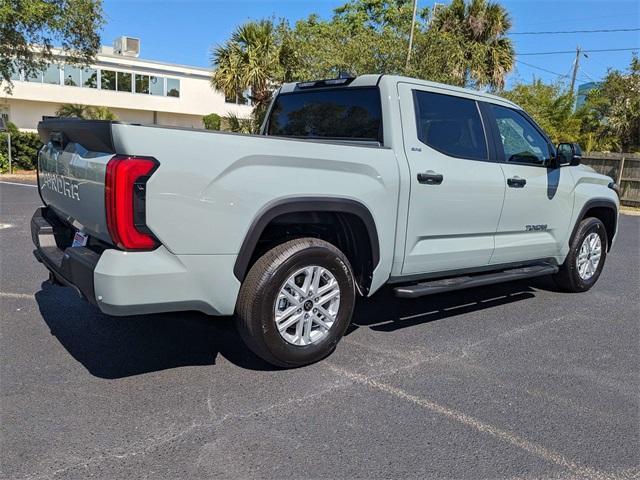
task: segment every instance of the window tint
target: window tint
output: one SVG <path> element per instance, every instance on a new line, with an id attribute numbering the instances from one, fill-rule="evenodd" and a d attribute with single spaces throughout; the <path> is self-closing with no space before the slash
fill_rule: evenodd
<path id="1" fill-rule="evenodd" d="M 106 90 L 116 90 L 116 74 L 114 71 L 106 70 L 101 70 L 101 89 Z"/>
<path id="2" fill-rule="evenodd" d="M 117 72 L 117 90 L 124 92 L 132 92 L 132 74 L 124 72 Z"/>
<path id="3" fill-rule="evenodd" d="M 42 72 L 32 72 L 31 74 L 27 75 L 25 75 L 24 79 L 25 81 L 30 82 L 42 83 Z"/>
<path id="4" fill-rule="evenodd" d="M 81 82 L 81 70 L 75 66 L 65 65 L 63 74 L 64 78 L 63 82 L 65 86 L 80 86 Z"/>
<path id="5" fill-rule="evenodd" d="M 268 135 L 316 138 L 349 139 L 370 140 L 377 141 L 381 139 L 382 128 L 380 98 L 378 88 L 352 88 L 310 91 L 279 95 L 273 107 L 269 121 Z"/>
<path id="6" fill-rule="evenodd" d="M 10 72 L 10 80 L 13 81 L 19 81 L 21 80 L 21 76 L 20 71 L 15 63 L 11 62 L 9 66 Z"/>
<path id="7" fill-rule="evenodd" d="M 484 160 L 488 158 L 487 149 L 484 131 L 478 109 L 474 100 L 447 95 L 421 91 L 415 91 L 415 100 L 418 138 L 423 143 L 441 152 L 451 156 L 468 159 Z"/>
<path id="8" fill-rule="evenodd" d="M 149 91 L 151 95 L 160 95 L 160 96 L 164 95 L 164 78 L 162 77 L 150 76 L 150 84 Z"/>
<path id="9" fill-rule="evenodd" d="M 180 80 L 178 79 L 167 78 L 166 80 L 167 86 L 167 96 L 175 97 L 179 97 L 180 95 Z"/>
<path id="10" fill-rule="evenodd" d="M 145 75 L 135 74 L 135 92 L 138 93 L 149 94 L 149 76 Z"/>
<path id="11" fill-rule="evenodd" d="M 535 165 L 547 165 L 550 156 L 549 146 L 546 140 L 530 122 L 521 114 L 514 110 L 496 105 L 492 105 L 492 107 L 501 139 L 506 161 L 516 163 L 523 163 Z"/>
<path id="12" fill-rule="evenodd" d="M 84 87 L 93 88 L 97 88 L 97 70 L 92 68 L 87 68 L 82 71 L 82 78 Z"/>
<path id="13" fill-rule="evenodd" d="M 44 78 L 44 83 L 60 85 L 60 71 L 58 65 L 52 64 L 47 67 L 43 72 Z"/>

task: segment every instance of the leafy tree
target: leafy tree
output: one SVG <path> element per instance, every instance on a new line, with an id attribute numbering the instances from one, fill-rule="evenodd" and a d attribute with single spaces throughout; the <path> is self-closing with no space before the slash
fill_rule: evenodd
<path id="1" fill-rule="evenodd" d="M 56 111 L 56 115 L 60 117 L 69 117 L 86 118 L 88 106 L 81 104 L 64 104 Z"/>
<path id="2" fill-rule="evenodd" d="M 101 0 L 64 0 L 60 1 L 42 0 L 1 0 L 0 5 L 0 84 L 5 83 L 5 91 L 10 92 L 12 85 L 11 76 L 21 71 L 28 76 L 43 70 L 54 58 L 54 41 L 64 50 L 66 62 L 84 65 L 92 62 L 100 46 L 99 28 L 104 24 Z"/>
<path id="3" fill-rule="evenodd" d="M 506 75 L 512 69 L 515 55 L 512 42 L 506 35 L 511 26 L 511 19 L 506 9 L 497 3 L 484 0 L 453 0 L 447 7 L 437 9 L 422 44 L 422 56 L 426 58 L 433 54 L 441 61 L 447 59 L 456 84 L 463 86 L 481 87 L 486 86 L 499 90 L 503 88 Z"/>
<path id="4" fill-rule="evenodd" d="M 210 114 L 203 117 L 203 123 L 206 129 L 211 130 L 221 130 L 221 116 L 215 113 Z"/>
<path id="5" fill-rule="evenodd" d="M 408 73 L 405 68 L 413 8 L 413 2 L 409 0 L 351 0 L 342 6 L 335 9 L 333 17 L 329 20 L 323 22 L 318 15 L 314 14 L 296 23 L 292 36 L 296 50 L 300 52 L 300 60 L 297 71 L 297 76 L 302 79 L 311 79 L 332 77 L 343 71 L 356 75 L 371 73 L 402 74 Z M 427 9 L 420 9 L 415 32 L 419 35 L 424 28 Z"/>
<path id="6" fill-rule="evenodd" d="M 532 84 L 518 84 L 510 91 L 504 92 L 503 96 L 524 108 L 545 131 L 554 143 L 579 141 L 580 137 L 581 120 L 573 113 L 574 97 L 564 85 L 558 83 L 554 84 L 546 84 L 539 79 L 534 79 Z"/>
<path id="7" fill-rule="evenodd" d="M 626 73 L 615 70 L 610 70 L 599 88 L 590 91 L 582 108 L 578 113 L 582 121 L 582 135 L 595 144 L 611 150 L 630 151 L 640 151 L 640 60 L 635 55 Z"/>
<path id="8" fill-rule="evenodd" d="M 512 69 L 514 55 L 513 46 L 506 34 L 512 23 L 507 12 L 501 5 L 480 0 L 454 0 L 451 5 L 439 8 L 432 14 L 432 22 L 428 24 L 429 12 L 426 8 L 418 10 L 414 32 L 414 48 L 409 65 L 406 64 L 413 5 L 412 0 L 351 0 L 334 11 L 334 17 L 323 22 L 316 14 L 297 22 L 291 34 L 293 48 L 300 53 L 293 69 L 299 79 L 309 79 L 335 76 L 340 71 L 348 71 L 355 75 L 369 73 L 402 74 L 463 86 L 503 88 L 505 75 Z"/>
<path id="9" fill-rule="evenodd" d="M 79 104 L 64 104 L 56 111 L 56 115 L 62 117 L 74 117 L 93 120 L 109 120 L 113 121 L 117 120 L 117 116 L 110 110 L 107 107 L 101 106 L 96 107 Z"/>
<path id="10" fill-rule="evenodd" d="M 281 62 L 281 55 L 288 52 L 282 52 L 282 36 L 286 28 L 276 24 L 271 20 L 251 21 L 240 26 L 233 32 L 230 39 L 222 45 L 215 47 L 212 54 L 212 62 L 215 69 L 212 79 L 212 86 L 230 97 L 240 96 L 248 88 L 257 116 L 263 114 L 269 102 L 276 83 L 280 83 L 286 80 L 285 70 Z"/>
<path id="11" fill-rule="evenodd" d="M 98 120 L 102 120 L 117 121 L 118 117 L 110 110 L 106 107 L 102 106 L 95 107 L 89 107 L 88 119 Z"/>
<path id="12" fill-rule="evenodd" d="M 261 124 L 255 116 L 247 118 L 238 117 L 238 116 L 234 114 L 230 114 L 224 118 L 224 130 L 233 132 L 238 133 L 253 134 L 258 132 Z"/>

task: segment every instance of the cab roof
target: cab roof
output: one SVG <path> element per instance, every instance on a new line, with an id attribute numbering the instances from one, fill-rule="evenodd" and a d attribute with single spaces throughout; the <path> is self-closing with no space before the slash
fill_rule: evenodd
<path id="1" fill-rule="evenodd" d="M 357 87 L 378 86 L 382 83 L 387 83 L 389 87 L 393 86 L 399 83 L 406 83 L 435 88 L 449 91 L 446 93 L 455 94 L 470 95 L 491 103 L 507 105 L 513 108 L 522 109 L 520 106 L 502 97 L 477 90 L 458 87 L 446 84 L 397 75 L 368 74 L 350 78 L 343 78 L 319 80 L 304 82 L 287 83 L 282 85 L 279 93 L 291 93 L 314 89 L 318 88 Z"/>

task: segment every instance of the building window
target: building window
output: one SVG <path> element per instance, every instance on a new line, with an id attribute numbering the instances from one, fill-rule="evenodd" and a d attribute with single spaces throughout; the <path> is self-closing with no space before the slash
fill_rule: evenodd
<path id="1" fill-rule="evenodd" d="M 167 86 L 167 96 L 175 97 L 179 97 L 180 95 L 180 80 L 178 79 L 167 78 L 166 80 Z"/>
<path id="2" fill-rule="evenodd" d="M 97 79 L 98 75 L 97 74 L 97 70 L 92 68 L 87 68 L 82 71 L 82 76 L 83 86 L 89 88 L 97 88 L 98 81 Z"/>
<path id="3" fill-rule="evenodd" d="M 251 101 L 250 99 L 251 91 L 252 90 L 248 89 L 246 91 L 240 92 L 235 96 L 225 96 L 225 102 L 240 105 L 248 105 Z"/>
<path id="4" fill-rule="evenodd" d="M 117 72 L 117 90 L 124 92 L 132 92 L 132 74 L 124 72 Z"/>
<path id="5" fill-rule="evenodd" d="M 12 62 L 10 65 L 11 72 L 10 73 L 10 80 L 13 81 L 19 81 L 22 79 L 20 70 L 18 68 L 15 63 Z"/>
<path id="6" fill-rule="evenodd" d="M 63 82 L 65 86 L 81 86 L 81 70 L 78 68 L 73 66 L 65 65 L 64 68 L 64 80 Z"/>
<path id="7" fill-rule="evenodd" d="M 135 93 L 149 94 L 149 76 L 145 75 L 135 74 Z"/>
<path id="8" fill-rule="evenodd" d="M 149 85 L 149 93 L 153 95 L 164 96 L 164 77 L 150 76 Z"/>
<path id="9" fill-rule="evenodd" d="M 60 85 L 60 69 L 58 65 L 52 64 L 45 69 L 43 73 L 44 83 L 58 85 Z"/>
<path id="10" fill-rule="evenodd" d="M 116 72 L 108 70 L 101 70 L 101 90 L 111 90 L 116 91 Z"/>

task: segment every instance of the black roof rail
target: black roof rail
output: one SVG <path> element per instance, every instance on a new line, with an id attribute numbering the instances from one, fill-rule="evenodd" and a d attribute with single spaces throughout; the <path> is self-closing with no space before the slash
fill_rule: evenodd
<path id="1" fill-rule="evenodd" d="M 356 77 L 339 77 L 341 78 L 327 79 L 317 80 L 304 82 L 300 82 L 296 83 L 296 88 L 300 89 L 323 88 L 331 87 L 344 86 L 350 84 Z"/>

